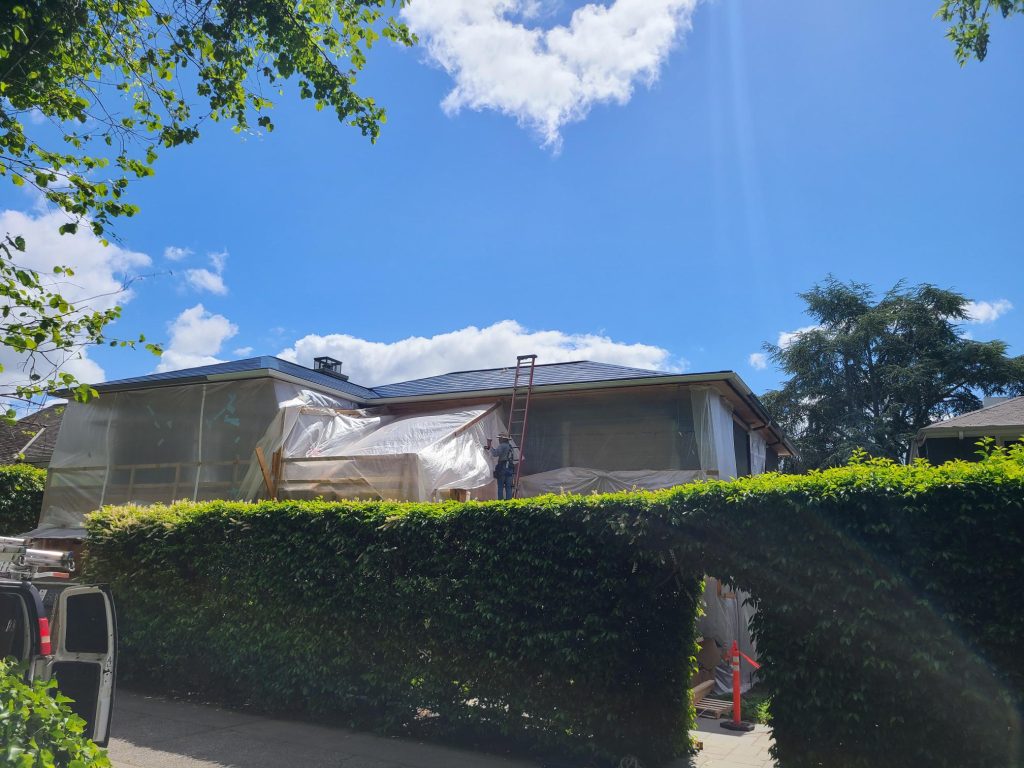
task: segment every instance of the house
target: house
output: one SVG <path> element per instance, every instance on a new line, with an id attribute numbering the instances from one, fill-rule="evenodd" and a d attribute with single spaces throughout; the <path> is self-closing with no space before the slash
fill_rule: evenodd
<path id="1" fill-rule="evenodd" d="M 48 466 L 54 450 L 66 405 L 60 404 L 41 409 L 24 417 L 13 423 L 0 423 L 0 463 L 4 464 L 21 462 L 44 468 Z"/>
<path id="2" fill-rule="evenodd" d="M 921 457 L 936 465 L 955 459 L 974 461 L 979 459 L 977 442 L 984 438 L 992 438 L 999 446 L 1021 441 L 1024 437 L 1024 396 L 1005 398 L 986 398 L 985 406 L 980 409 L 929 425 L 918 432 L 912 448 L 912 458 Z"/>
<path id="3" fill-rule="evenodd" d="M 348 498 L 434 500 L 452 497 L 494 498 L 493 461 L 482 445 L 507 425 L 515 367 L 466 371 L 372 387 L 350 381 L 337 361 L 319 357 L 313 369 L 268 356 L 97 384 L 100 397 L 85 404 L 69 402 L 50 468 L 37 537 L 81 537 L 83 515 L 106 504 L 168 502 L 181 499 Z M 731 371 L 679 374 L 584 361 L 537 365 L 522 461 L 521 495 L 669 487 L 700 478 L 728 478 L 775 469 L 780 457 L 794 454 L 790 444 L 740 377 Z"/>

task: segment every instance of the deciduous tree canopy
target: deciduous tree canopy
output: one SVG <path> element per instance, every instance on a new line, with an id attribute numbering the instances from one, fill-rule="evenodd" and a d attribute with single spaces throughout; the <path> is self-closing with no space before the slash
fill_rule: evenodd
<path id="1" fill-rule="evenodd" d="M 1024 12 L 1024 0 L 944 0 L 936 15 L 945 22 L 951 22 L 947 36 L 955 45 L 957 60 L 963 65 L 973 57 L 981 61 L 986 58 L 990 39 L 990 20 L 994 12 L 998 12 L 1004 18 Z"/>
<path id="2" fill-rule="evenodd" d="M 138 211 L 124 196 L 130 180 L 151 175 L 159 151 L 197 140 L 204 122 L 227 121 L 238 131 L 274 129 L 268 111 L 286 81 L 294 81 L 299 94 L 375 141 L 386 113 L 372 98 L 356 92 L 356 75 L 364 67 L 370 46 L 382 37 L 407 45 L 414 41 L 407 28 L 387 13 L 397 0 L 9 0 L 0 5 L 0 173 L 17 185 L 29 187 L 69 214 L 61 232 L 73 233 L 83 224 L 102 238 L 112 220 Z M 72 306 L 60 295 L 60 279 L 70 275 L 42 276 L 18 265 L 26 244 L 18 233 L 8 233 L 0 250 L 0 290 L 7 301 L 0 326 L 0 342 L 32 357 L 48 349 L 51 368 L 31 369 L 35 379 L 1 395 L 28 397 L 52 387 L 75 383 L 58 375 L 60 360 L 83 344 L 110 343 L 103 330 L 119 311 L 93 312 Z"/>

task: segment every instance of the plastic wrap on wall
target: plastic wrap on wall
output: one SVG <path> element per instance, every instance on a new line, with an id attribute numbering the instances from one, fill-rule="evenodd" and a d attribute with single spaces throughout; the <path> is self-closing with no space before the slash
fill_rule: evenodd
<path id="1" fill-rule="evenodd" d="M 608 471 L 577 467 L 566 467 L 546 472 L 523 476 L 520 480 L 520 497 L 535 496 L 551 493 L 558 494 L 568 493 L 579 494 L 620 492 L 637 489 L 650 490 L 668 488 L 707 478 L 706 473 L 701 470 L 664 470 Z"/>
<path id="2" fill-rule="evenodd" d="M 751 431 L 749 435 L 750 440 L 751 474 L 760 474 L 766 472 L 767 448 L 767 444 L 765 439 L 761 433 L 756 431 Z"/>
<path id="3" fill-rule="evenodd" d="M 693 470 L 701 468 L 694 434 L 693 413 L 688 388 L 674 387 L 646 388 L 641 392 L 595 393 L 575 393 L 548 398 L 536 398 L 531 402 L 526 442 L 523 452 L 525 473 L 536 474 L 564 467 L 583 467 L 609 471 L 632 470 Z"/>
<path id="4" fill-rule="evenodd" d="M 382 409 L 352 410 L 309 404 L 301 397 L 284 404 L 259 445 L 275 473 L 271 478 L 274 493 L 281 498 L 325 498 L 330 499 L 373 498 L 418 501 L 433 500 L 449 489 L 478 490 L 477 497 L 491 496 L 487 489 L 493 482 L 493 462 L 484 449 L 484 442 L 505 429 L 496 404 L 399 416 Z M 250 470 L 241 488 L 244 499 L 269 496 L 266 479 L 258 465 Z"/>
<path id="5" fill-rule="evenodd" d="M 731 406 L 711 387 L 700 386 L 692 388 L 691 395 L 694 429 L 700 460 L 700 468 L 708 472 L 717 471 L 719 479 L 734 479 L 737 475 Z"/>
<path id="6" fill-rule="evenodd" d="M 87 403 L 68 403 L 54 452 L 37 535 L 56 529 L 81 529 L 85 514 L 108 504 L 171 502 L 184 499 L 238 498 L 241 481 L 249 468 L 256 444 L 278 412 L 278 396 L 294 398 L 301 388 L 266 378 L 228 382 L 166 387 L 106 394 Z"/>
<path id="7" fill-rule="evenodd" d="M 116 394 L 84 404 L 69 402 L 65 408 L 61 428 L 49 468 L 40 519 L 40 526 L 48 529 L 81 528 L 84 513 L 100 508 L 107 473 L 108 455 L 108 432 L 115 410 Z"/>
<path id="8" fill-rule="evenodd" d="M 698 634 L 704 637 L 702 648 L 715 647 L 718 663 L 715 669 L 716 693 L 732 693 L 732 673 L 728 663 L 727 654 L 733 642 L 737 641 L 741 651 L 757 661 L 758 657 L 754 642 L 749 630 L 749 623 L 756 610 L 747 601 L 750 594 L 736 590 L 712 577 L 706 577 L 705 590 L 703 598 L 705 613 L 698 621 Z M 755 672 L 752 666 L 741 662 L 741 689 L 746 692 L 753 684 Z M 712 655 L 702 653 L 703 658 Z"/>

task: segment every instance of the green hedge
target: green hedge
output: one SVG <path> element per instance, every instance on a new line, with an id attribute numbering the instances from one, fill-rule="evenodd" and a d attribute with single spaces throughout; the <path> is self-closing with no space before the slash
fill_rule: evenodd
<path id="1" fill-rule="evenodd" d="M 89 521 L 88 575 L 113 583 L 119 612 L 122 679 L 246 703 L 267 711 L 306 712 L 343 722 L 370 724 L 395 732 L 457 736 L 493 744 L 511 741 L 543 751 L 608 757 L 633 753 L 654 764 L 686 751 L 689 716 L 686 684 L 695 653 L 694 626 L 701 581 L 697 573 L 678 579 L 674 568 L 635 556 L 628 532 L 611 530 L 604 521 L 620 505 L 550 499 L 505 504 L 269 503 L 185 503 L 167 507 L 108 509 Z"/>
<path id="2" fill-rule="evenodd" d="M 695 512 L 686 527 L 702 541 L 705 568 L 754 594 L 758 609 L 753 628 L 762 660 L 764 688 L 771 692 L 770 722 L 774 729 L 777 757 L 785 768 L 820 766 L 843 768 L 1024 766 L 1024 731 L 1021 718 L 1024 687 L 1024 449 L 997 453 L 984 462 L 904 467 L 860 458 L 849 467 L 801 476 L 765 476 L 680 494 L 679 503 Z M 671 546 L 691 552 L 692 535 Z"/>
<path id="3" fill-rule="evenodd" d="M 11 536 L 26 532 L 35 528 L 38 523 L 47 471 L 27 464 L 0 465 L 0 535 Z"/>
<path id="4" fill-rule="evenodd" d="M 725 483 L 711 481 L 663 492 L 441 505 L 299 503 L 211 504 L 109 509 L 89 519 L 92 574 L 114 582 L 123 621 L 123 669 L 134 679 L 253 702 L 266 709 L 339 713 L 398 729 L 427 724 L 441 730 L 515 736 L 541 746 L 611 755 L 637 754 L 654 765 L 683 750 L 691 713 L 685 695 L 699 580 L 702 571 L 729 580 L 755 596 L 759 610 L 752 629 L 758 642 L 778 757 L 785 768 L 1024 766 L 1020 715 L 1024 697 L 1024 609 L 1024 448 L 973 464 L 899 466 L 862 459 L 847 467 L 801 476 L 767 475 Z"/>
<path id="5" fill-rule="evenodd" d="M 28 684 L 23 680 L 18 666 L 11 660 L 0 659 L 0 766 L 15 768 L 110 768 L 111 764 L 105 752 L 84 736 L 85 721 L 73 713 L 68 705 L 70 700 L 55 691 L 56 682 Z"/>

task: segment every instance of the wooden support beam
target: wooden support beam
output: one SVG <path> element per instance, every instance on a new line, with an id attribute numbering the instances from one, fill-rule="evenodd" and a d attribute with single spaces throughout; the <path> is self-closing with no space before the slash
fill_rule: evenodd
<path id="1" fill-rule="evenodd" d="M 280 448 L 272 454 L 272 466 L 271 470 L 273 485 L 272 497 L 276 499 L 278 496 L 278 492 L 282 475 L 282 454 L 283 448 Z"/>
<path id="2" fill-rule="evenodd" d="M 275 492 L 270 471 L 265 454 L 261 447 L 257 446 L 255 452 L 264 480 L 268 495 L 271 499 L 275 499 Z"/>

